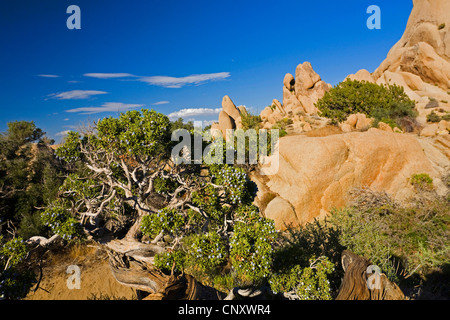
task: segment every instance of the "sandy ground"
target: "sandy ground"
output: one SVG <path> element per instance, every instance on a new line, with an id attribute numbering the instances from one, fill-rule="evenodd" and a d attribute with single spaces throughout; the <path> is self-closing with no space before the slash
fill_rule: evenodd
<path id="1" fill-rule="evenodd" d="M 114 279 L 109 266 L 106 252 L 93 246 L 77 246 L 61 253 L 47 255 L 44 263 L 42 279 L 37 290 L 32 289 L 25 300 L 80 300 L 103 299 L 136 299 L 136 292 L 129 287 L 121 285 Z M 80 289 L 69 288 L 75 273 L 73 272 L 66 273 L 70 265 L 75 265 L 79 267 L 80 273 Z"/>

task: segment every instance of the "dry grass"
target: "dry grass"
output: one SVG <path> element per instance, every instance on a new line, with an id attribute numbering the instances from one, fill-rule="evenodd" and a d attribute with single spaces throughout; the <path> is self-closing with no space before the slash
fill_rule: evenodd
<path id="1" fill-rule="evenodd" d="M 66 247 L 58 250 L 53 250 L 47 253 L 47 265 L 54 265 L 54 266 L 70 264 L 78 264 L 103 257 L 106 260 L 106 254 L 99 251 L 97 247 L 93 244 L 86 244 L 74 243 Z"/>

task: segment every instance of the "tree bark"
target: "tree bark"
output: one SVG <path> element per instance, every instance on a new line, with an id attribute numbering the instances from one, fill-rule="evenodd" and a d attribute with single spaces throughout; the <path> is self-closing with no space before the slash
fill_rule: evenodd
<path id="1" fill-rule="evenodd" d="M 339 293 L 336 300 L 406 300 L 405 296 L 399 287 L 388 279 L 385 274 L 381 273 L 375 276 L 379 277 L 377 286 L 369 286 L 368 281 L 370 273 L 367 273 L 368 269 L 372 264 L 369 260 L 359 256 L 347 250 L 342 253 L 341 260 L 342 266 L 345 272 L 341 285 Z"/>

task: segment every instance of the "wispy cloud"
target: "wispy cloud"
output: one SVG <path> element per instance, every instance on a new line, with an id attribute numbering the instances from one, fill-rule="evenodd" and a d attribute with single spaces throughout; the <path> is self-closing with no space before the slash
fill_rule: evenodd
<path id="1" fill-rule="evenodd" d="M 162 75 L 158 76 L 139 76 L 128 73 L 85 73 L 84 76 L 87 77 L 102 79 L 109 79 L 132 78 L 136 78 L 137 81 L 143 82 L 152 85 L 159 86 L 167 88 L 180 88 L 186 85 L 192 84 L 197 85 L 210 81 L 222 80 L 230 77 L 230 72 L 218 72 L 220 73 L 199 74 L 195 74 L 183 77 L 175 77 Z"/>
<path id="2" fill-rule="evenodd" d="M 71 131 L 69 130 L 64 130 L 66 131 L 62 131 L 55 134 L 55 136 L 65 136 Z"/>
<path id="3" fill-rule="evenodd" d="M 40 74 L 36 76 L 47 78 L 57 78 L 61 77 L 59 75 L 47 74 Z"/>
<path id="4" fill-rule="evenodd" d="M 103 94 L 107 94 L 108 92 L 103 91 L 91 90 L 72 90 L 70 91 L 63 92 L 59 93 L 56 93 L 48 95 L 48 96 L 52 98 L 61 100 L 76 99 L 86 99 L 91 97 L 91 96 Z"/>
<path id="5" fill-rule="evenodd" d="M 171 102 L 167 101 L 158 101 L 160 102 L 156 102 L 151 105 L 157 106 L 156 105 L 170 104 L 169 103 Z"/>
<path id="6" fill-rule="evenodd" d="M 141 104 L 129 104 L 118 102 L 108 102 L 101 105 L 103 106 L 97 107 L 83 107 L 66 110 L 66 112 L 73 113 L 80 113 L 85 115 L 88 114 L 93 114 L 105 112 L 121 112 L 126 111 L 130 109 L 142 107 L 145 105 Z"/>
<path id="7" fill-rule="evenodd" d="M 221 73 L 202 74 L 198 74 L 181 77 L 160 76 L 140 77 L 139 80 L 140 81 L 153 85 L 169 88 L 180 88 L 186 85 L 193 84 L 200 84 L 208 81 L 221 80 L 225 79 L 231 76 L 229 72 L 219 72 Z"/>
<path id="8" fill-rule="evenodd" d="M 175 119 L 182 118 L 184 119 L 197 117 L 212 116 L 218 115 L 222 109 L 220 108 L 187 108 L 174 112 L 173 112 L 168 115 L 169 119 L 173 120 Z"/>
<path id="9" fill-rule="evenodd" d="M 88 73 L 84 74 L 85 77 L 89 77 L 103 79 L 119 78 L 130 77 L 136 77 L 135 75 L 127 73 Z"/>

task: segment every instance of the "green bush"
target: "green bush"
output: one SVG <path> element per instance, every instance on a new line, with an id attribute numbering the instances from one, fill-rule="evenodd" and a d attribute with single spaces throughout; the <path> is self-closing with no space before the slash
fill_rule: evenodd
<path id="1" fill-rule="evenodd" d="M 275 274 L 270 278 L 269 283 L 273 292 L 288 292 L 297 299 L 302 300 L 332 300 L 332 292 L 330 286 L 329 275 L 334 272 L 334 265 L 329 261 L 327 257 L 323 256 L 316 259 L 314 257 L 310 259 L 309 266 L 305 267 L 298 265 L 296 265 L 287 272 L 280 274 Z"/>
<path id="2" fill-rule="evenodd" d="M 30 270 L 24 266 L 24 262 L 28 254 L 28 250 L 24 240 L 20 237 L 16 237 L 4 243 L 0 247 L 0 299 L 20 299 L 26 296 L 30 288 L 35 281 L 35 274 Z M 0 244 L 2 239 L 0 235 Z"/>
<path id="3" fill-rule="evenodd" d="M 230 240 L 230 254 L 233 267 L 239 276 L 252 282 L 259 282 L 270 275 L 272 266 L 273 252 L 273 244 L 276 238 L 276 233 L 273 220 L 268 219 L 261 217 L 257 211 L 251 211 L 246 214 L 244 221 L 237 221 L 234 228 L 234 234 Z"/>
<path id="4" fill-rule="evenodd" d="M 174 267 L 174 272 L 179 272 L 185 268 L 186 264 L 186 253 L 181 250 L 174 251 L 168 251 L 162 254 L 155 255 L 154 263 L 155 267 L 168 274 L 172 271 L 172 267 Z"/>
<path id="5" fill-rule="evenodd" d="M 316 296 L 319 299 L 328 299 L 337 295 L 343 274 L 341 266 L 341 253 L 345 248 L 340 242 L 340 235 L 337 229 L 325 220 L 322 221 L 317 220 L 304 226 L 291 230 L 279 236 L 274 254 L 272 275 L 269 280 L 272 290 L 276 292 L 295 291 L 298 296 L 305 300 L 309 296 L 304 294 L 307 287 L 310 286 L 310 297 Z M 319 291 L 320 288 L 321 295 L 316 295 Z M 303 290 L 303 294 L 297 294 Z"/>
<path id="6" fill-rule="evenodd" d="M 82 227 L 79 221 L 70 215 L 68 211 L 62 204 L 57 201 L 50 206 L 44 211 L 41 214 L 41 219 L 45 226 L 49 227 L 53 234 L 57 234 L 61 236 L 64 240 L 70 241 L 78 239 L 84 238 L 84 232 Z"/>
<path id="7" fill-rule="evenodd" d="M 410 183 L 416 188 L 420 190 L 432 190 L 433 188 L 433 179 L 427 174 L 413 174 L 410 179 Z"/>
<path id="8" fill-rule="evenodd" d="M 407 206 L 396 204 L 392 200 L 386 201 L 386 194 L 370 193 L 371 201 L 358 201 L 349 207 L 333 211 L 330 221 L 331 225 L 339 230 L 339 242 L 350 250 L 361 256 L 368 258 L 374 264 L 380 267 L 390 280 L 399 283 L 412 275 L 417 275 L 423 279 L 427 273 L 436 268 L 443 268 L 450 258 L 450 246 L 448 238 L 448 228 L 450 221 L 450 199 L 436 197 L 424 203 L 414 202 Z M 418 281 L 412 285 L 418 285 L 421 281 Z M 357 203 L 365 203 L 361 206 Z"/>
<path id="9" fill-rule="evenodd" d="M 141 225 L 141 229 L 142 233 L 153 238 L 161 232 L 166 233 L 170 235 L 174 235 L 181 231 L 185 224 L 185 221 L 182 215 L 178 214 L 178 212 L 174 209 L 165 208 L 158 211 L 154 214 L 147 215 L 142 218 Z"/>
<path id="10" fill-rule="evenodd" d="M 241 116 L 241 120 L 242 126 L 244 130 L 253 129 L 257 131 L 261 128 L 260 127 L 262 121 L 260 116 L 258 115 L 253 115 L 249 113 L 245 114 L 246 113 L 242 113 Z"/>
<path id="11" fill-rule="evenodd" d="M 441 117 L 433 111 L 431 113 L 427 115 L 426 120 L 427 118 L 427 122 L 429 122 L 436 123 L 441 121 Z"/>
<path id="12" fill-rule="evenodd" d="M 210 233 L 199 235 L 195 235 L 191 241 L 188 251 L 188 259 L 192 260 L 191 264 L 193 265 L 201 271 L 206 272 L 211 272 L 223 265 L 226 261 L 227 257 L 227 249 L 226 244 L 219 234 L 212 232 L 208 232 Z"/>
<path id="13" fill-rule="evenodd" d="M 5 260 L 4 265 L 2 269 L 9 267 L 13 267 L 17 265 L 24 260 L 28 251 L 27 251 L 25 243 L 23 239 L 19 237 L 10 240 L 3 244 L 3 245 L 0 249 L 0 255 L 2 260 Z"/>
<path id="14" fill-rule="evenodd" d="M 325 94 L 323 98 L 318 101 L 315 106 L 320 110 L 320 115 L 329 118 L 335 123 L 344 121 L 349 115 L 357 113 L 362 113 L 369 117 L 375 118 L 376 124 L 383 119 L 391 119 L 396 122 L 400 119 L 406 117 L 416 118 L 417 113 L 414 109 L 416 103 L 408 98 L 402 87 L 395 85 L 380 85 L 363 81 L 347 80 L 340 83 Z"/>

